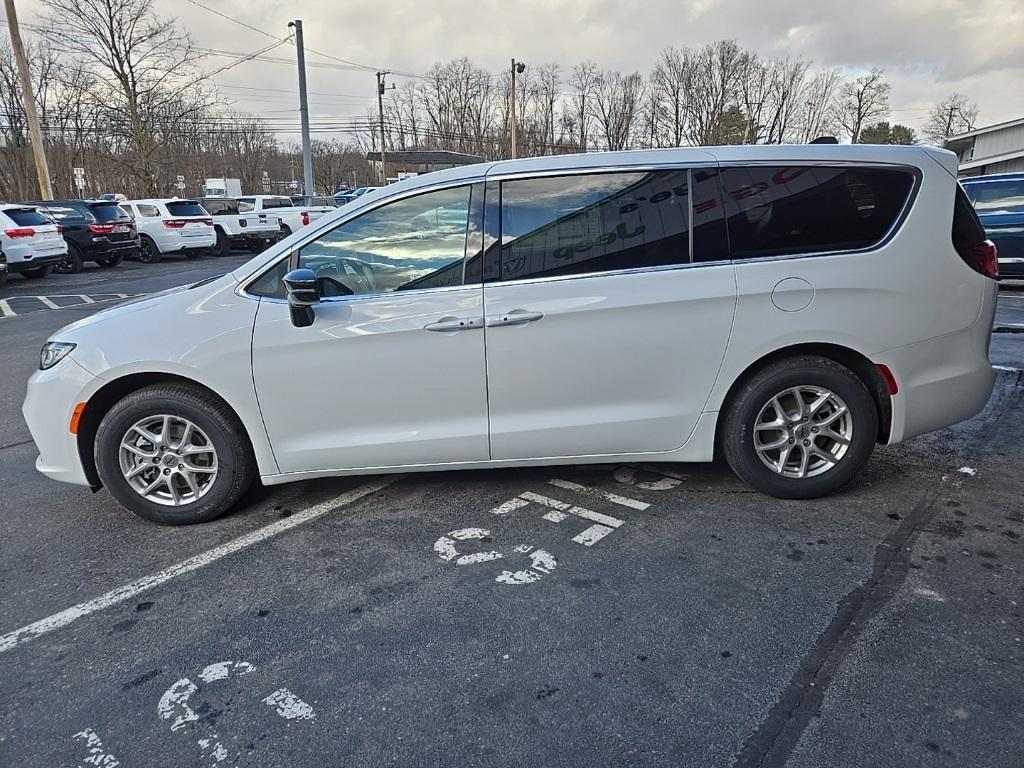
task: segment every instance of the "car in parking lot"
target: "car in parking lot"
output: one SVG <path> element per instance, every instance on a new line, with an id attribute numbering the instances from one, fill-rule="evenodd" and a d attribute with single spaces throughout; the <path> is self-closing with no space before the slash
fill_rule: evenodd
<path id="1" fill-rule="evenodd" d="M 267 485 L 326 476 L 406 471 L 640 461 L 705 462 L 720 452 L 739 476 L 763 492 L 784 498 L 811 498 L 837 491 L 860 471 L 877 442 L 890 444 L 967 419 L 984 408 L 995 380 L 987 354 L 997 293 L 995 252 L 958 182 L 955 155 L 937 148 L 816 145 L 695 148 L 532 158 L 460 167 L 406 180 L 374 191 L 226 275 L 95 314 L 56 332 L 45 346 L 22 409 L 40 454 L 36 467 L 51 478 L 108 490 L 121 504 L 149 519 L 171 524 L 209 520 L 230 508 L 257 476 Z"/>
<path id="2" fill-rule="evenodd" d="M 212 217 L 195 199 L 163 199 L 131 200 L 120 203 L 120 207 L 134 219 L 140 238 L 139 260 L 145 263 L 157 263 L 164 255 L 181 254 L 189 258 L 199 258 L 218 243 Z"/>
<path id="3" fill-rule="evenodd" d="M 306 198 L 296 196 L 301 201 L 297 204 L 293 201 L 297 198 L 277 195 L 254 195 L 238 197 L 240 213 L 253 213 L 268 221 L 277 218 L 281 232 L 286 236 L 307 226 L 313 221 L 332 211 L 334 206 L 308 206 L 302 203 Z"/>
<path id="4" fill-rule="evenodd" d="M 54 266 L 62 262 L 68 254 L 68 247 L 60 232 L 60 227 L 37 211 L 35 207 L 25 204 L 0 204 L 0 251 L 4 254 L 8 274 L 20 274 L 29 279 L 37 279 L 49 275 Z"/>
<path id="5" fill-rule="evenodd" d="M 1004 173 L 962 179 L 962 185 L 975 207 L 989 237 L 997 245 L 1000 274 L 1004 278 L 1024 279 L 1024 173 Z"/>
<path id="6" fill-rule="evenodd" d="M 68 246 L 68 253 L 63 261 L 55 265 L 54 270 L 61 273 L 79 273 L 86 261 L 92 261 L 104 267 L 118 266 L 124 258 L 138 255 L 140 244 L 133 219 L 113 201 L 66 200 L 34 201 L 29 204 L 37 207 L 38 211 L 62 228 L 62 235 Z"/>
<path id="7" fill-rule="evenodd" d="M 212 217 L 216 234 L 216 243 L 210 254 L 219 256 L 226 255 L 234 248 L 248 250 L 257 254 L 281 238 L 280 226 L 276 220 L 272 222 L 256 214 L 244 214 L 240 212 L 238 200 L 221 196 L 200 198 L 197 200 Z"/>

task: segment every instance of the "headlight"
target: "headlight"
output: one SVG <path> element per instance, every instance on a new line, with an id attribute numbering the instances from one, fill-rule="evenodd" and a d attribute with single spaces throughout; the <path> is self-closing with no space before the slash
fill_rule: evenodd
<path id="1" fill-rule="evenodd" d="M 47 342 L 43 347 L 40 354 L 40 370 L 46 370 L 52 367 L 69 354 L 76 346 L 75 344 L 62 342 Z"/>

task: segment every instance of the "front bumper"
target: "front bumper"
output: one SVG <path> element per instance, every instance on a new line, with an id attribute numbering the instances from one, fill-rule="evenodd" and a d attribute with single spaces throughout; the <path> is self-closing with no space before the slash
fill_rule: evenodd
<path id="1" fill-rule="evenodd" d="M 72 414 L 77 403 L 87 401 L 105 383 L 74 361 L 72 354 L 48 370 L 37 371 L 30 377 L 22 412 L 39 453 L 36 463 L 37 470 L 54 480 L 73 484 L 89 486 L 79 453 L 77 436 L 69 431 Z"/>

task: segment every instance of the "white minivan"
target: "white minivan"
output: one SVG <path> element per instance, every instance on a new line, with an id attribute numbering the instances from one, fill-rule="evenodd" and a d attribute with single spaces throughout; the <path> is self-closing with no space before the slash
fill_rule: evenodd
<path id="1" fill-rule="evenodd" d="M 893 443 L 970 418 L 986 405 L 995 379 L 987 355 L 997 292 L 996 256 L 956 178 L 956 157 L 947 151 L 918 147 L 809 145 L 694 148 L 546 157 L 486 163 L 418 176 L 371 192 L 284 240 L 230 274 L 127 303 L 70 325 L 53 335 L 29 384 L 24 413 L 40 453 L 36 467 L 51 478 L 108 490 L 123 505 L 148 519 L 170 524 L 208 520 L 226 512 L 257 477 L 267 485 L 334 475 L 603 462 L 707 462 L 720 452 L 740 477 L 765 493 L 788 498 L 818 497 L 842 487 L 865 464 L 876 442 Z"/>

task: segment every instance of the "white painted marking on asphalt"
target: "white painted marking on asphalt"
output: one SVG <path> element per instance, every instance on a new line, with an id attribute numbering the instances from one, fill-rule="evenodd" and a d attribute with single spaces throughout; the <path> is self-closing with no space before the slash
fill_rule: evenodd
<path id="1" fill-rule="evenodd" d="M 37 296 L 36 299 L 45 306 L 51 309 L 57 309 L 61 307 L 49 298 L 45 296 Z"/>
<path id="2" fill-rule="evenodd" d="M 513 572 L 509 571 L 504 571 L 495 578 L 495 582 L 512 585 L 518 585 L 534 583 L 552 572 L 557 567 L 557 561 L 552 554 L 542 549 L 535 549 L 530 545 L 522 545 L 515 548 L 515 552 L 529 555 L 531 562 L 530 568 Z"/>
<path id="3" fill-rule="evenodd" d="M 595 524 L 571 539 L 575 542 L 586 546 L 591 546 L 612 532 L 614 528 L 599 524 Z"/>
<path id="4" fill-rule="evenodd" d="M 198 717 L 188 704 L 188 700 L 199 688 L 188 678 L 182 678 L 169 687 L 162 695 L 157 706 L 157 710 L 161 719 L 168 719 L 176 717 L 170 728 L 172 732 L 179 730 L 189 723 L 197 721 Z"/>
<path id="5" fill-rule="evenodd" d="M 86 295 L 78 295 L 78 298 L 80 298 L 84 304 L 91 304 L 95 303 L 95 299 L 90 296 Z"/>
<path id="6" fill-rule="evenodd" d="M 976 476 L 977 470 L 974 468 L 966 466 L 963 466 L 958 469 L 958 472 L 970 476 Z"/>
<path id="7" fill-rule="evenodd" d="M 648 509 L 651 505 L 648 503 L 613 493 L 593 488 L 573 482 L 557 479 L 552 479 L 548 483 L 557 487 L 603 498 L 609 502 L 641 511 Z"/>
<path id="8" fill-rule="evenodd" d="M 991 367 L 995 370 L 1011 372 L 1020 372 L 1024 369 L 1019 368 L 1010 366 L 1006 366 L 993 364 Z"/>
<path id="9" fill-rule="evenodd" d="M 440 537 L 434 544 L 434 551 L 440 556 L 442 560 L 449 561 L 455 560 L 456 565 L 463 566 L 500 559 L 504 556 L 496 551 L 472 553 L 460 556 L 455 545 L 456 541 L 479 540 L 489 537 L 491 533 L 487 530 L 479 528 L 466 528 L 452 531 L 445 536 Z"/>
<path id="10" fill-rule="evenodd" d="M 26 626 L 0 636 L 0 653 L 7 651 L 38 636 L 63 627 L 85 616 L 124 601 L 177 577 L 199 569 L 229 555 L 271 538 L 279 534 L 320 517 L 327 513 L 380 491 L 402 478 L 401 474 L 359 486 L 336 497 L 268 525 L 173 565 L 163 570 L 116 588 L 96 598 L 76 605 Z"/>
<path id="11" fill-rule="evenodd" d="M 274 708 L 278 715 L 289 720 L 315 720 L 315 714 L 311 706 L 286 688 L 281 688 L 263 699 L 264 703 Z"/>
<path id="12" fill-rule="evenodd" d="M 253 671 L 253 666 L 246 662 L 224 661 L 209 665 L 203 669 L 199 676 L 203 681 L 208 683 L 227 678 L 233 674 L 239 676 L 246 674 Z"/>
<path id="13" fill-rule="evenodd" d="M 520 497 L 516 497 L 506 502 L 491 510 L 492 514 L 504 515 L 529 504 L 529 501 Z"/>
<path id="14" fill-rule="evenodd" d="M 562 511 L 552 510 L 541 516 L 547 521 L 555 523 L 559 523 L 567 519 L 568 515 Z"/>
<path id="15" fill-rule="evenodd" d="M 520 494 L 521 498 L 529 501 L 534 502 L 553 509 L 564 511 L 569 510 L 572 505 L 542 495 L 527 491 Z"/>
<path id="16" fill-rule="evenodd" d="M 79 768 L 116 768 L 120 763 L 113 754 L 105 751 L 101 740 L 95 731 L 91 728 L 86 728 L 72 736 L 73 740 L 84 741 L 89 754 L 81 762 Z"/>
<path id="17" fill-rule="evenodd" d="M 10 306 L 7 299 L 2 299 L 0 302 L 0 317 L 4 318 L 17 316 L 17 314 Z"/>
<path id="18" fill-rule="evenodd" d="M 946 598 L 934 590 L 921 587 L 913 588 L 913 593 L 918 596 L 937 602 L 945 602 Z"/>

